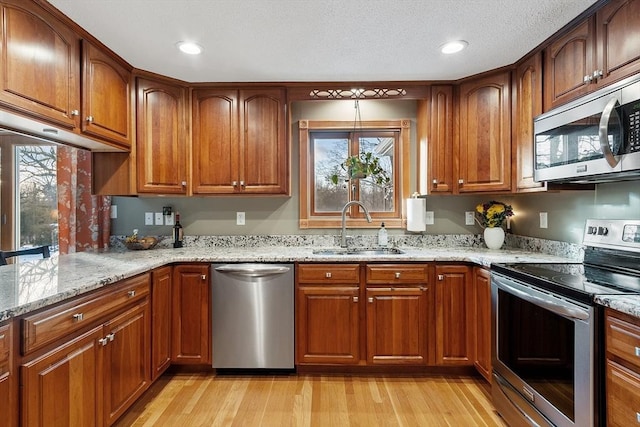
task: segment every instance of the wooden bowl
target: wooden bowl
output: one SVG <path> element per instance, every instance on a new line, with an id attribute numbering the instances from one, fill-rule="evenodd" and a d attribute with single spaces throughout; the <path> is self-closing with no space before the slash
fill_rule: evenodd
<path id="1" fill-rule="evenodd" d="M 151 249 L 157 245 L 158 241 L 155 237 L 147 236 L 134 241 L 129 242 L 125 241 L 125 246 L 130 250 L 144 250 Z"/>

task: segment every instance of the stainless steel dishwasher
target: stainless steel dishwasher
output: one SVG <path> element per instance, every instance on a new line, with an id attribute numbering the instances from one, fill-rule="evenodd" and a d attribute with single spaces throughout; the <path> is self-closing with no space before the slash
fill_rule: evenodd
<path id="1" fill-rule="evenodd" d="M 213 264 L 211 268 L 212 303 L 213 367 L 219 369 L 294 369 L 294 270 L 292 264 L 252 264 Z"/>

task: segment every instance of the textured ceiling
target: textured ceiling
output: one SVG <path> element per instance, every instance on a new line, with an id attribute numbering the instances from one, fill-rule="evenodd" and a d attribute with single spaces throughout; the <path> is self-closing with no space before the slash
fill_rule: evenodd
<path id="1" fill-rule="evenodd" d="M 453 80 L 513 63 L 593 4 L 596 0 L 191 0 L 48 0 L 56 7 L 135 67 L 190 82 L 359 81 Z M 438 49 L 445 41 L 464 38 L 470 46 L 458 55 L 442 55 Z M 195 57 L 179 53 L 174 44 L 181 40 L 196 41 L 206 49 L 202 55 Z"/>

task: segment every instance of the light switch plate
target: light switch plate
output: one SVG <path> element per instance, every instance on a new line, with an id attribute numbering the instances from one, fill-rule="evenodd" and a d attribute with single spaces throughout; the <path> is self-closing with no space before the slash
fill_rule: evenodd
<path id="1" fill-rule="evenodd" d="M 237 212 L 236 225 L 245 225 L 245 212 Z"/>
<path id="2" fill-rule="evenodd" d="M 145 215 L 145 225 L 153 225 L 153 213 L 151 212 L 146 212 Z"/>
<path id="3" fill-rule="evenodd" d="M 426 211 L 425 220 L 425 224 L 428 225 L 433 225 L 434 223 L 434 212 L 432 211 Z"/>
<path id="4" fill-rule="evenodd" d="M 465 214 L 465 225 L 474 225 L 474 211 L 466 211 Z"/>
<path id="5" fill-rule="evenodd" d="M 175 222 L 174 221 L 175 216 L 174 212 L 170 212 L 172 213 L 168 215 L 165 215 L 165 225 L 169 226 L 173 226 Z"/>
<path id="6" fill-rule="evenodd" d="M 156 212 L 155 215 L 155 225 L 163 225 L 164 221 L 162 212 Z"/>

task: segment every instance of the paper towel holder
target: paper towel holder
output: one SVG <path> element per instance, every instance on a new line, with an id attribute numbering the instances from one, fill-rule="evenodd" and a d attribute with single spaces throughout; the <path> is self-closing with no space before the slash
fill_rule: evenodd
<path id="1" fill-rule="evenodd" d="M 420 197 L 420 193 L 414 192 L 406 202 L 406 208 L 407 216 L 406 227 L 407 231 L 419 232 L 426 231 L 426 197 Z"/>

